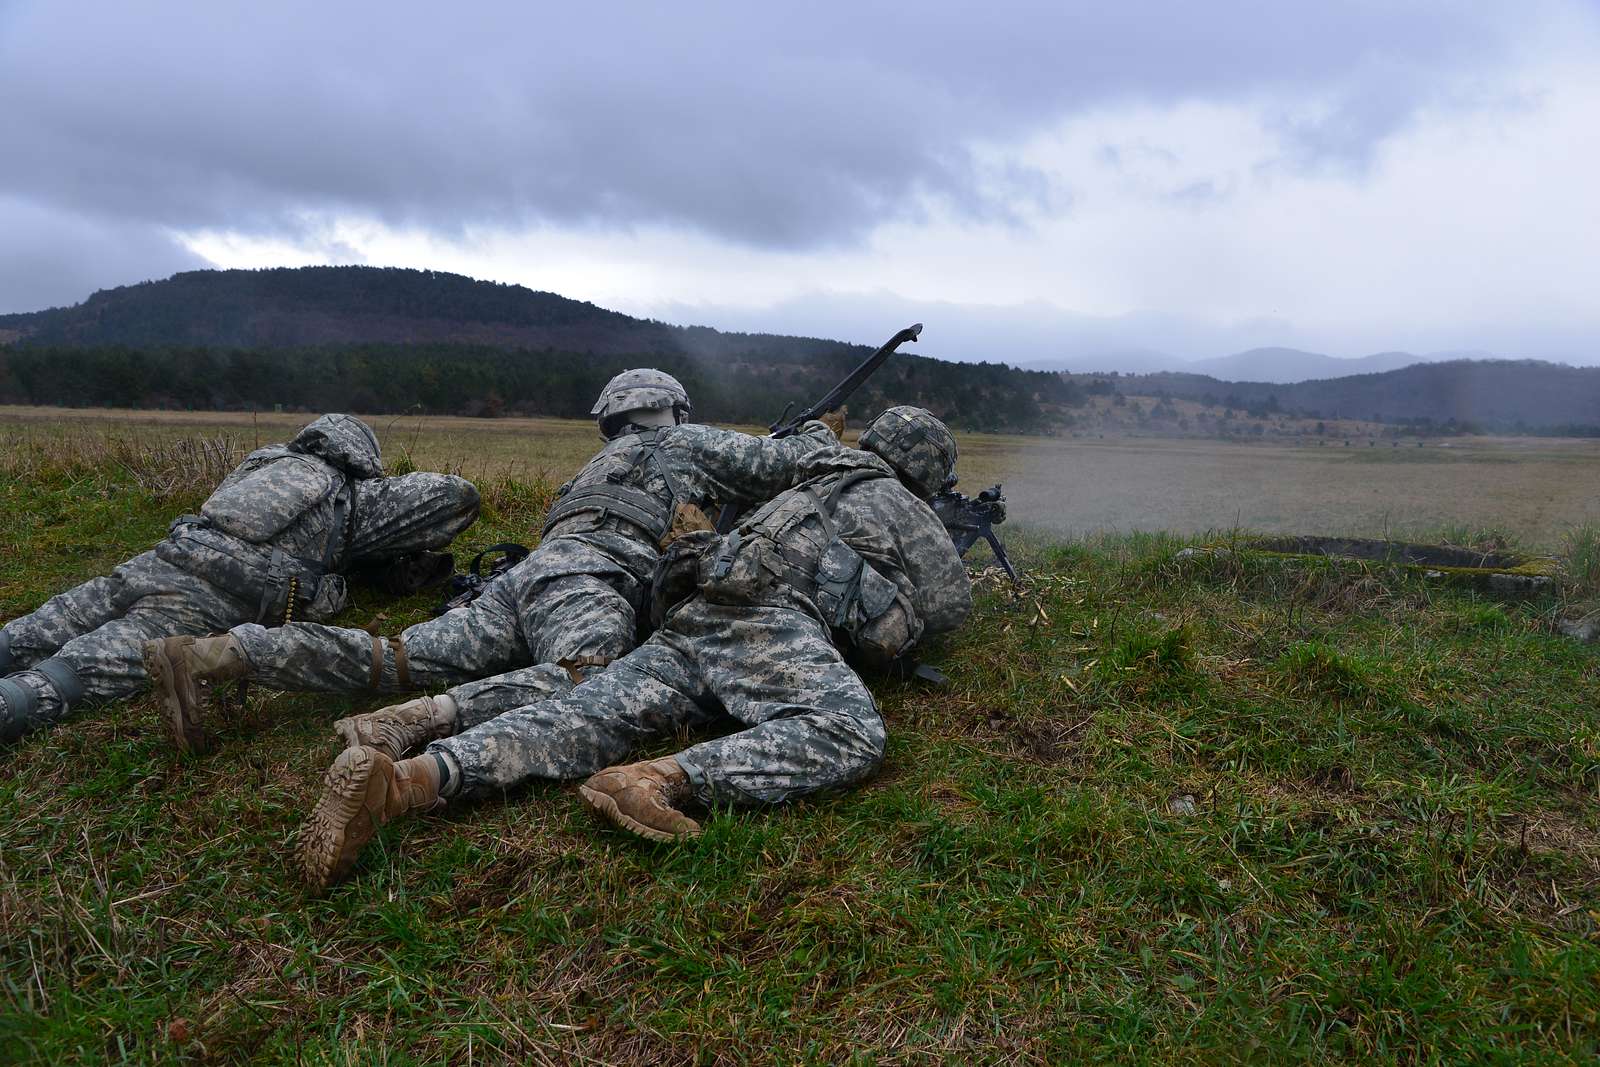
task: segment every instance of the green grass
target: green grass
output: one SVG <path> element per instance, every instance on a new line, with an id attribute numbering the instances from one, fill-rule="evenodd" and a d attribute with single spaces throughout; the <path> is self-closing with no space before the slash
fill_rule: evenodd
<path id="1" fill-rule="evenodd" d="M 180 761 L 163 744 L 148 701 L 89 710 L 0 754 L 0 1061 L 621 1062 L 1592 1062 L 1600 1050 L 1600 653 L 1551 634 L 1552 601 L 1501 602 L 1370 565 L 1233 556 L 1175 560 L 1181 539 L 1142 534 L 1066 545 L 1019 537 L 1031 585 L 1021 598 L 987 577 L 970 627 L 929 651 L 953 687 L 874 682 L 893 734 L 883 774 L 862 789 L 764 814 L 714 815 L 704 838 L 679 848 L 645 845 L 590 824 L 568 788 L 548 785 L 387 829 L 349 884 L 322 901 L 303 897 L 287 849 L 335 747 L 326 724 L 372 702 L 254 694 L 211 758 Z M 0 476 L 0 618 L 146 547 L 200 490 L 126 490 L 114 474 L 47 464 Z M 503 483 L 469 545 L 529 535 L 549 490 Z M 346 618 L 392 631 L 425 614 L 427 597 L 395 605 L 363 593 Z"/>

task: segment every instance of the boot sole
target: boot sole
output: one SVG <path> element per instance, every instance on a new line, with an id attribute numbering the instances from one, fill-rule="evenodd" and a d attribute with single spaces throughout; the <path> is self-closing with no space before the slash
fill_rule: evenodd
<path id="1" fill-rule="evenodd" d="M 698 836 L 696 832 L 669 833 L 650 827 L 622 812 L 611 795 L 579 785 L 580 798 L 588 809 L 607 824 L 646 839 L 660 843 L 672 843 Z"/>
<path id="2" fill-rule="evenodd" d="M 167 654 L 166 639 L 147 642 L 141 653 L 147 673 L 159 697 L 163 712 L 162 719 L 167 736 L 175 748 L 181 752 L 198 755 L 206 753 L 212 747 L 209 736 L 185 707 L 177 686 L 178 669 Z"/>
<path id="3" fill-rule="evenodd" d="M 308 888 L 314 893 L 321 893 L 346 877 L 354 867 L 360 851 L 376 832 L 376 826 L 352 849 L 348 848 L 352 825 L 365 809 L 375 763 L 371 752 L 362 746 L 342 752 L 325 774 L 323 791 L 301 832 L 295 855 Z"/>

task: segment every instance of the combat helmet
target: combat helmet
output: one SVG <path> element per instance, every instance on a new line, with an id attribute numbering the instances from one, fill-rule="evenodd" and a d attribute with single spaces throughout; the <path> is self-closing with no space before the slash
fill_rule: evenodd
<path id="1" fill-rule="evenodd" d="M 692 406 L 686 391 L 679 381 L 665 372 L 651 368 L 636 368 L 619 373 L 607 383 L 591 411 L 596 418 L 603 437 L 609 440 L 618 434 L 624 424 L 622 416 L 631 411 L 670 409 L 675 423 L 684 421 Z"/>
<path id="2" fill-rule="evenodd" d="M 316 456 L 353 477 L 363 479 L 380 476 L 383 472 L 383 463 L 378 439 L 372 429 L 360 419 L 347 414 L 329 414 L 320 417 L 304 427 L 288 445 L 289 450 Z"/>
<path id="3" fill-rule="evenodd" d="M 944 423 L 924 408 L 902 405 L 886 409 L 860 434 L 860 447 L 875 454 L 887 462 L 919 498 L 928 499 L 940 490 L 954 475 L 958 452 L 955 439 Z"/>

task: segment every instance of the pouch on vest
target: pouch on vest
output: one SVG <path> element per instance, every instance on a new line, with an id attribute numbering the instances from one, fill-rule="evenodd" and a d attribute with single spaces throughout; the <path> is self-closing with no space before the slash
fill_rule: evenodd
<path id="1" fill-rule="evenodd" d="M 893 604 L 898 591 L 894 583 L 880 574 L 857 552 L 840 538 L 834 537 L 829 541 L 819 561 L 815 578 L 815 602 L 828 625 L 853 636 L 864 626 L 883 615 Z"/>
<path id="2" fill-rule="evenodd" d="M 287 455 L 222 485 L 201 507 L 201 513 L 219 529 L 243 540 L 259 544 L 272 540 L 342 486 L 343 479 L 334 475 L 326 465 L 316 459 Z"/>
<path id="3" fill-rule="evenodd" d="M 293 617 L 296 621 L 328 622 L 340 614 L 348 604 L 348 591 L 346 581 L 341 575 L 326 574 L 316 581 L 315 594 L 309 602 L 302 601 L 294 610 Z"/>
<path id="4" fill-rule="evenodd" d="M 725 536 L 716 552 L 707 551 L 699 557 L 700 588 L 706 599 L 713 603 L 732 606 L 761 604 L 772 601 L 789 570 L 775 545 L 769 537 L 740 528 Z"/>
<path id="5" fill-rule="evenodd" d="M 698 588 L 702 557 L 720 544 L 720 540 L 712 529 L 682 534 L 669 545 L 658 560 L 652 578 L 649 596 L 649 617 L 651 628 L 659 628 L 676 607 L 691 598 Z"/>

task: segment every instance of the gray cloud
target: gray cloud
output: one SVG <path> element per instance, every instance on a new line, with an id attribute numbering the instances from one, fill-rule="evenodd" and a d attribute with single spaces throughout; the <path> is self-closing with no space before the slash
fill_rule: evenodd
<path id="1" fill-rule="evenodd" d="M 42 210 L 36 205 L 0 196 L 0 313 L 27 311 L 80 301 L 94 290 L 164 277 L 176 271 L 203 267 L 207 264 L 161 228 L 147 223 L 97 219 Z"/>
<path id="2" fill-rule="evenodd" d="M 1359 158 L 1435 92 L 1449 73 L 1495 63 L 1530 14 L 1438 2 L 1289 5 L 1268 0 L 1204 5 L 1173 2 L 968 4 L 706 5 L 689 10 L 675 5 L 218 4 L 212 1 L 161 5 L 22 3 L 0 9 L 0 142 L 8 146 L 0 191 L 65 212 L 170 226 L 291 235 L 307 212 L 353 212 L 449 234 L 474 223 L 552 222 L 565 225 L 679 225 L 752 246 L 797 248 L 852 242 L 884 220 L 916 217 L 930 202 L 975 219 L 1007 218 L 1019 201 L 1059 205 L 1071 196 L 1023 166 L 985 168 L 974 146 L 1009 143 L 1080 109 L 1113 101 L 1165 102 L 1258 94 L 1332 101 L 1314 120 L 1286 110 L 1280 126 L 1307 160 Z"/>

